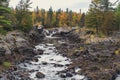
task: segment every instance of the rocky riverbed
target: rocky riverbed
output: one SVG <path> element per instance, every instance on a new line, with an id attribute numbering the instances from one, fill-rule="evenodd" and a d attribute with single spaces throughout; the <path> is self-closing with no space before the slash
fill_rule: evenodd
<path id="1" fill-rule="evenodd" d="M 117 77 L 117 74 L 119 74 L 120 68 L 119 64 L 120 64 L 119 62 L 120 58 L 120 39 L 118 36 L 117 39 L 113 38 L 115 39 L 107 38 L 101 41 L 96 42 L 86 43 L 86 40 L 83 41 L 83 38 L 79 37 L 78 36 L 80 35 L 77 35 L 77 38 L 75 33 L 70 33 L 72 34 L 66 36 L 68 37 L 67 43 L 64 43 L 58 46 L 57 49 L 60 49 L 61 53 L 63 53 L 63 55 L 70 57 L 73 63 L 72 62 L 70 66 L 68 67 L 72 68 L 79 67 L 82 69 L 77 73 L 86 75 L 89 79 L 90 80 L 119 80 L 119 77 Z M 71 39 L 72 38 L 74 39 Z"/>
<path id="2" fill-rule="evenodd" d="M 55 36 L 50 39 L 51 35 L 47 35 L 47 38 L 45 38 L 45 34 L 40 34 L 38 33 L 34 30 L 32 30 L 29 35 L 17 31 L 11 32 L 6 36 L 2 36 L 0 45 L 3 46 L 0 50 L 1 56 L 1 64 L 5 61 L 9 61 L 13 64 L 6 70 L 2 70 L 0 76 L 1 80 L 40 80 L 38 79 L 45 80 L 64 80 L 62 79 L 69 80 L 82 80 L 80 79 L 89 80 L 119 80 L 120 66 L 120 62 L 119 64 L 120 58 L 120 45 L 119 38 L 115 39 L 109 38 L 111 39 L 105 39 L 97 42 L 97 41 L 89 43 L 86 43 L 86 39 L 81 37 L 75 30 L 69 31 L 63 31 L 53 34 Z"/>

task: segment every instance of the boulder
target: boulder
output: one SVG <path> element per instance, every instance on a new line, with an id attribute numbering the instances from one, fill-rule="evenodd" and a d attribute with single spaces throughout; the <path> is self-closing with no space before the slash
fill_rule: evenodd
<path id="1" fill-rule="evenodd" d="M 44 65 L 47 65 L 49 63 L 42 61 L 43 66 Z"/>
<path id="2" fill-rule="evenodd" d="M 36 55 L 42 55 L 44 51 L 40 49 L 35 49 L 34 52 Z"/>
<path id="3" fill-rule="evenodd" d="M 1 45 L 0 49 L 0 53 L 2 53 L 0 55 L 10 54 L 11 54 L 11 49 L 10 51 L 11 47 L 10 49 L 10 44 L 9 44 L 3 40 L 0 41 L 0 47 Z M 3 53 L 4 53 L 5 54 L 3 54 Z"/>
<path id="4" fill-rule="evenodd" d="M 33 58 L 32 61 L 37 62 L 40 60 L 37 58 Z"/>
<path id="5" fill-rule="evenodd" d="M 31 42 L 34 43 L 39 42 L 43 40 L 45 36 L 43 33 L 39 32 L 38 31 L 36 28 L 34 28 L 30 31 L 29 35 L 31 39 Z"/>
<path id="6" fill-rule="evenodd" d="M 32 48 L 30 47 L 19 47 L 21 48 L 17 48 L 19 52 L 19 54 L 31 56 L 35 55 L 34 54 L 34 52 Z"/>
<path id="7" fill-rule="evenodd" d="M 65 65 L 59 64 L 54 64 L 54 67 L 63 67 Z"/>
<path id="8" fill-rule="evenodd" d="M 27 47 L 30 46 L 30 43 L 28 42 L 29 41 L 21 37 L 17 37 L 16 39 L 16 43 L 15 44 L 17 48 L 23 47 Z"/>
<path id="9" fill-rule="evenodd" d="M 67 77 L 72 77 L 73 76 L 72 73 L 68 72 L 66 74 Z"/>
<path id="10" fill-rule="evenodd" d="M 18 31 L 11 31 L 13 32 L 9 32 L 5 35 L 7 36 L 0 37 L 0 46 L 4 47 L 5 51 L 6 49 L 5 54 L 11 54 L 15 52 L 16 53 L 20 51 L 18 49 L 22 47 L 23 48 L 25 48 L 31 46 L 29 42 L 28 36 L 25 35 L 25 33 Z"/>
<path id="11" fill-rule="evenodd" d="M 45 76 L 43 73 L 39 72 L 37 72 L 36 75 L 37 78 L 44 78 Z"/>
<path id="12" fill-rule="evenodd" d="M 4 56 L 6 51 L 7 50 L 3 47 L 1 47 L 0 50 L 0 56 Z"/>
<path id="13" fill-rule="evenodd" d="M 61 79 L 62 78 L 66 78 L 67 77 L 66 74 L 62 74 L 64 73 L 60 74 Z"/>

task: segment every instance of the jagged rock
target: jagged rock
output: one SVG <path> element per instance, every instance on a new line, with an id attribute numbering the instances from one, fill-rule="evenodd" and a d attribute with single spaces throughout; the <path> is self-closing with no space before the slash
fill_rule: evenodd
<path id="1" fill-rule="evenodd" d="M 63 67 L 65 65 L 58 64 L 54 64 L 54 67 Z"/>
<path id="2" fill-rule="evenodd" d="M 0 42 L 0 46 L 1 46 L 6 50 L 5 53 L 6 54 L 13 54 L 15 52 L 19 52 L 19 50 L 18 49 L 22 47 L 23 48 L 29 47 L 30 45 L 28 38 L 28 36 L 26 36 L 23 32 L 17 31 L 11 31 L 13 32 L 8 32 L 6 35 L 6 36 L 1 37 Z"/>
<path id="3" fill-rule="evenodd" d="M 62 78 L 66 78 L 67 77 L 66 74 L 61 73 L 60 76 Z"/>
<path id="4" fill-rule="evenodd" d="M 39 42 L 43 40 L 45 36 L 42 32 L 37 32 L 39 31 L 35 28 L 34 28 L 30 31 L 29 35 L 32 40 L 32 43 Z"/>
<path id="5" fill-rule="evenodd" d="M 31 61 L 38 62 L 39 61 L 38 58 L 33 58 L 33 60 Z"/>
<path id="6" fill-rule="evenodd" d="M 43 54 L 43 50 L 39 49 L 35 49 L 37 50 L 34 50 L 34 53 L 37 55 L 42 55 Z"/>
<path id="7" fill-rule="evenodd" d="M 37 72 L 36 75 L 37 78 L 44 78 L 45 76 L 43 73 L 39 72 Z"/>
<path id="8" fill-rule="evenodd" d="M 7 77 L 7 79 L 11 80 L 15 80 L 15 78 L 16 77 L 12 76 L 9 72 L 6 77 Z"/>
<path id="9" fill-rule="evenodd" d="M 67 78 L 68 77 L 72 77 L 73 76 L 72 73 L 68 72 L 69 73 L 66 73 Z"/>
<path id="10" fill-rule="evenodd" d="M 7 50 L 3 47 L 1 47 L 0 50 L 0 56 L 4 56 L 6 51 Z"/>
<path id="11" fill-rule="evenodd" d="M 47 65 L 49 63 L 46 62 L 42 62 L 43 65 Z"/>
<path id="12" fill-rule="evenodd" d="M 18 47 L 19 54 L 31 56 L 35 55 L 34 54 L 34 52 L 32 48 L 30 47 L 20 47 L 19 49 Z"/>

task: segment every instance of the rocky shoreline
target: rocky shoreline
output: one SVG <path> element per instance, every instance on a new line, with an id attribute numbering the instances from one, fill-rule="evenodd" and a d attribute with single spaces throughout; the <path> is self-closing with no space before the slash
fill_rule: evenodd
<path id="1" fill-rule="evenodd" d="M 80 37 L 76 37 L 76 33 L 74 36 L 74 33 L 69 34 L 71 35 L 67 35 L 68 38 L 67 43 L 64 43 L 59 46 L 58 46 L 57 50 L 58 48 L 61 52 L 59 53 L 64 53 L 62 54 L 72 59 L 72 63 L 69 67 L 68 69 L 73 69 L 77 67 L 81 68 L 82 69 L 78 71 L 79 74 L 83 74 L 87 76 L 88 78 L 88 80 L 115 80 L 116 76 L 120 73 L 120 62 L 119 64 L 120 58 L 120 54 L 119 56 L 120 52 L 119 50 L 120 48 L 120 41 L 115 41 L 113 42 L 110 40 L 105 41 L 86 44 L 87 43 L 83 42 L 83 39 L 80 40 Z M 77 42 L 77 41 L 81 41 L 80 42 Z"/>
<path id="2" fill-rule="evenodd" d="M 88 78 L 88 80 L 115 80 L 116 77 L 119 72 L 120 74 L 120 67 L 119 63 L 120 59 L 119 50 L 120 46 L 120 42 L 113 42 L 109 41 L 105 42 L 106 41 L 86 44 L 84 41 L 86 39 L 83 39 L 77 34 L 73 31 L 71 32 L 62 32 L 54 36 L 61 36 L 63 41 L 58 44 L 56 43 L 55 45 L 57 49 L 62 55 L 67 57 L 71 59 L 72 61 L 73 62 L 69 65 L 67 70 L 63 71 L 64 72 L 71 71 L 72 73 L 75 69 L 76 68 L 80 68 L 82 69 L 78 71 L 78 74 L 82 74 L 87 76 Z M 13 64 L 7 69 L 9 70 L 1 70 L 1 72 L 0 76 L 1 80 L 7 79 L 10 80 L 31 80 L 28 75 L 28 74 L 25 70 L 19 69 L 21 68 L 17 66 L 18 64 L 23 62 L 32 60 L 37 61 L 37 59 L 32 56 L 38 55 L 43 53 L 41 50 L 37 52 L 36 53 L 33 49 L 35 45 L 41 42 L 44 42 L 45 44 L 45 41 L 43 41 L 44 36 L 42 33 L 41 35 L 34 30 L 29 33 L 30 34 L 25 34 L 21 32 L 17 31 L 14 31 L 9 33 L 5 36 L 1 36 L 0 42 L 0 46 L 4 46 L 0 49 L 0 53 L 2 54 L 0 58 L 1 60 L 1 66 L 4 61 L 9 61 Z M 118 51 L 118 53 L 117 54 L 114 52 Z M 12 75 L 17 75 L 17 77 L 16 77 Z M 39 72 L 38 74 L 40 74 Z"/>

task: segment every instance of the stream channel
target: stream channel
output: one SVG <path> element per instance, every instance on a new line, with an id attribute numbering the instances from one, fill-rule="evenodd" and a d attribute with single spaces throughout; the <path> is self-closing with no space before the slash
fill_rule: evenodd
<path id="1" fill-rule="evenodd" d="M 30 76 L 29 77 L 34 80 L 87 80 L 84 75 L 81 75 L 77 74 L 77 71 L 81 70 L 79 69 L 81 68 L 76 68 L 75 71 L 75 73 L 67 72 L 69 73 L 59 73 L 59 72 L 64 70 L 67 69 L 68 66 L 71 62 L 72 61 L 68 58 L 61 55 L 58 51 L 54 45 L 54 41 L 52 40 L 56 40 L 58 44 L 59 43 L 62 43 L 61 39 L 57 39 L 57 37 L 52 37 L 52 35 L 53 33 L 54 35 L 54 31 L 52 34 L 49 35 L 46 35 L 46 42 L 42 43 L 38 45 L 36 45 L 34 50 L 36 51 L 37 50 L 42 50 L 44 51 L 42 55 L 39 55 L 35 56 L 38 60 L 37 62 L 33 61 L 31 61 L 28 63 L 21 63 L 19 66 L 24 69 L 29 71 L 34 70 L 31 72 L 29 72 Z M 37 72 L 40 72 L 44 74 L 46 76 L 43 78 L 38 78 L 36 75 Z"/>

